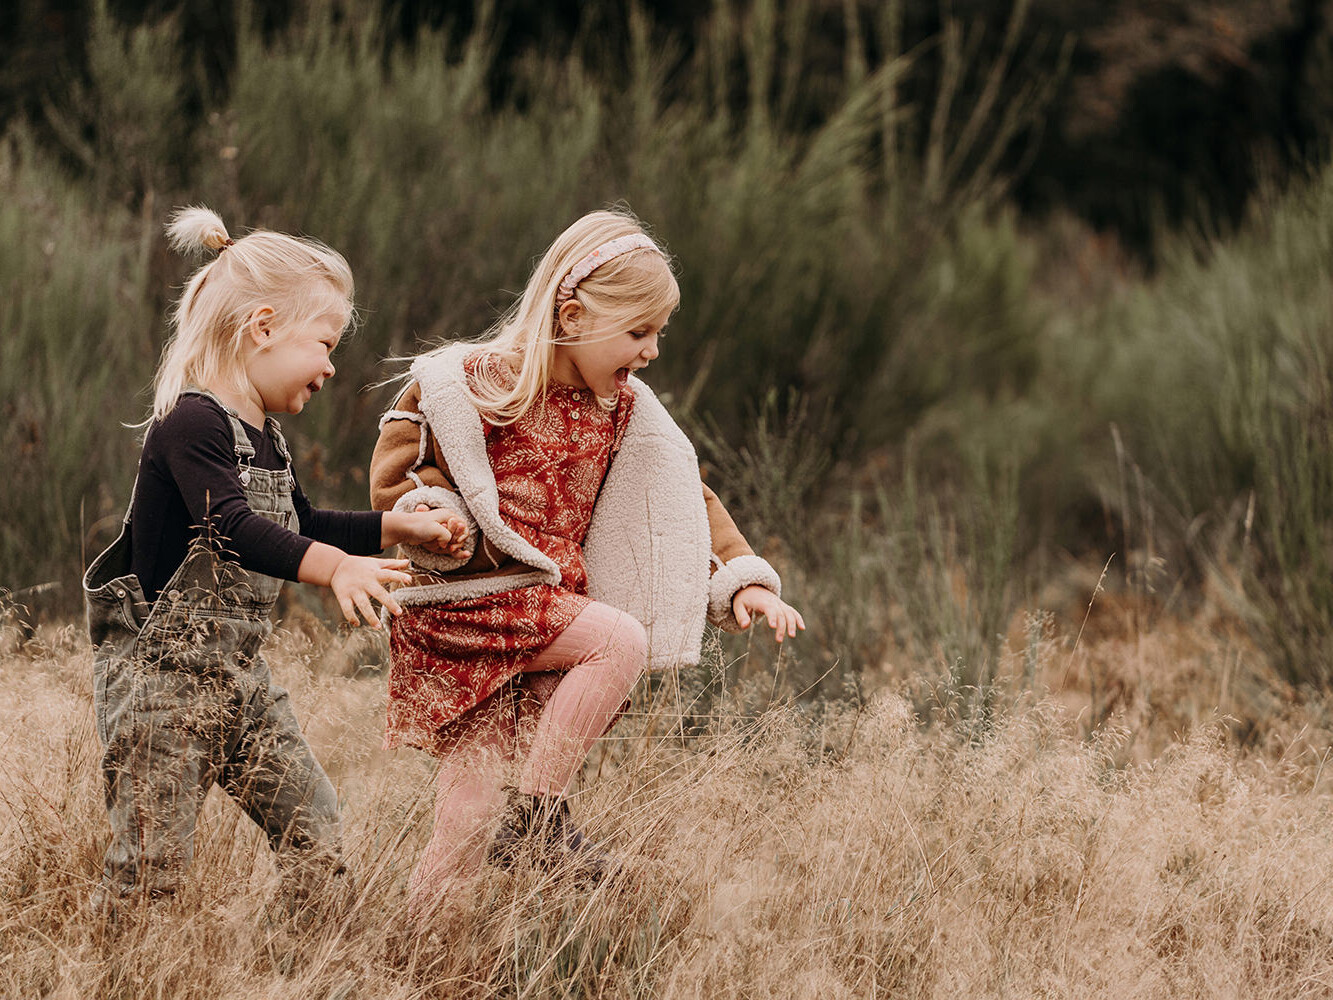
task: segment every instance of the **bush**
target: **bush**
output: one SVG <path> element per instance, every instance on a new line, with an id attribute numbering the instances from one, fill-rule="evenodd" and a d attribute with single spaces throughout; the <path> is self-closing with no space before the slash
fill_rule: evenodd
<path id="1" fill-rule="evenodd" d="M 1327 169 L 1286 194 L 1270 191 L 1253 205 L 1248 226 L 1232 240 L 1167 241 L 1161 273 L 1092 317 L 1077 347 L 1071 341 L 1069 366 L 1081 371 L 1093 411 L 1122 429 L 1129 451 L 1154 486 L 1161 520 L 1200 564 L 1235 582 L 1230 595 L 1290 682 L 1326 685 L 1333 681 L 1333 596 L 1329 544 L 1333 539 L 1333 376 L 1328 364 L 1333 346 L 1333 169 Z"/>

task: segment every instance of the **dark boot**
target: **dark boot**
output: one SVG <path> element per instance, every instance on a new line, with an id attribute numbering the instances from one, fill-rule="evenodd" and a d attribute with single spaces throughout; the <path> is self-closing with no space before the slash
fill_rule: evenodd
<path id="1" fill-rule="evenodd" d="M 529 838 L 533 827 L 538 797 L 520 794 L 517 789 L 509 788 L 507 792 L 507 798 L 500 824 L 487 855 L 487 862 L 503 868 L 513 867 Z"/>
<path id="2" fill-rule="evenodd" d="M 507 801 L 504 818 L 488 853 L 488 861 L 501 867 L 512 867 L 527 844 L 535 849 L 534 861 L 541 867 L 550 868 L 565 865 L 572 866 L 580 876 L 598 882 L 614 868 L 613 859 L 600 850 L 574 825 L 565 798 L 557 796 L 524 795 L 511 788 Z"/>

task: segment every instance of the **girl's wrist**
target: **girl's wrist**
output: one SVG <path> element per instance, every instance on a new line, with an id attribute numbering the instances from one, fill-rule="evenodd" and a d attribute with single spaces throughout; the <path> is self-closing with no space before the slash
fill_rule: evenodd
<path id="1" fill-rule="evenodd" d="M 387 549 L 403 540 L 404 530 L 402 520 L 405 515 L 394 511 L 385 511 L 382 516 L 381 525 L 381 549 Z"/>
<path id="2" fill-rule="evenodd" d="M 309 547 L 298 568 L 297 578 L 299 582 L 310 583 L 326 587 L 331 586 L 334 575 L 344 560 L 348 558 L 348 554 L 337 547 L 319 542 L 314 542 Z"/>

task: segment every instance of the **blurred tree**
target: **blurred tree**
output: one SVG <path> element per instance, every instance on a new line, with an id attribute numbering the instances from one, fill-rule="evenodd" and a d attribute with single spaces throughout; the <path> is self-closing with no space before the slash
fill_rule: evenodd
<path id="1" fill-rule="evenodd" d="M 1061 13 L 1042 13 L 1082 24 L 1069 84 L 1054 108 L 1040 149 L 1016 193 L 1028 212 L 1061 207 L 1081 215 L 1097 227 L 1114 229 L 1135 250 L 1148 252 L 1158 227 L 1186 224 L 1206 229 L 1229 228 L 1239 220 L 1262 172 L 1274 172 L 1279 179 L 1291 170 L 1326 159 L 1333 130 L 1333 4 L 1328 0 L 1128 0 L 1113 4 L 1093 0 L 1059 4 Z"/>
<path id="2" fill-rule="evenodd" d="M 77 65 L 81 60 L 83 44 L 87 35 L 86 0 L 9 0 L 0 6 L 0 125 L 16 115 L 37 113 L 43 98 L 48 97 L 57 85 L 59 67 Z"/>
<path id="3" fill-rule="evenodd" d="M 1032 72 L 1056 72 L 1066 55 L 1054 39 L 1076 38 L 1065 85 L 1043 121 L 1017 133 L 1003 168 L 1018 180 L 1014 195 L 1027 213 L 1069 210 L 1147 254 L 1159 227 L 1227 228 L 1239 219 L 1261 172 L 1280 180 L 1289 170 L 1326 160 L 1333 132 L 1333 0 L 1017 0 L 778 0 L 777 17 L 806 22 L 797 30 L 779 30 L 779 46 L 799 45 L 804 71 L 795 90 L 780 96 L 781 128 L 812 131 L 835 112 L 843 83 L 910 49 L 918 65 L 896 95 L 909 116 L 901 136 L 920 153 L 929 145 L 936 96 L 956 84 L 949 111 L 960 122 L 986 91 L 984 74 L 950 80 L 949 31 L 966 67 L 991 64 L 1010 43 L 1031 65 L 1005 79 L 1005 88 L 1022 88 Z M 413 41 L 423 29 L 447 29 L 463 38 L 483 14 L 495 28 L 488 90 L 496 102 L 524 104 L 514 66 L 531 54 L 574 49 L 593 73 L 612 78 L 627 71 L 635 10 L 647 14 L 664 49 L 676 54 L 665 80 L 664 97 L 689 83 L 680 78 L 715 7 L 711 0 L 380 0 L 385 46 Z M 0 126 L 15 115 L 41 120 L 43 104 L 87 74 L 85 39 L 96 0 L 12 0 L 0 5 Z M 113 16 L 131 25 L 175 17 L 181 41 L 180 62 L 192 78 L 181 111 L 196 116 L 224 96 L 235 57 L 237 5 L 227 0 L 105 0 Z M 252 7 L 266 31 L 279 31 L 309 0 L 272 0 Z M 732 89 L 719 95 L 739 109 L 748 103 L 743 72 L 736 72 Z M 1006 35 L 1016 6 L 1023 12 L 1017 40 Z M 999 93 L 996 108 L 1006 107 L 1014 93 Z"/>

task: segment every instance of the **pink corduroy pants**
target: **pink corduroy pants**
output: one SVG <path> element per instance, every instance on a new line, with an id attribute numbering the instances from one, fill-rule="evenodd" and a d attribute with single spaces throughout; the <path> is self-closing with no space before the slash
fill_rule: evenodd
<path id="1" fill-rule="evenodd" d="M 472 723 L 442 758 L 437 778 L 432 836 L 410 878 L 409 890 L 415 904 L 431 903 L 455 881 L 480 868 L 491 841 L 505 800 L 504 785 L 515 783 L 522 794 L 559 796 L 565 793 L 597 739 L 605 733 L 647 664 L 647 639 L 642 625 L 626 613 L 594 601 L 527 668 L 526 695 Z"/>

